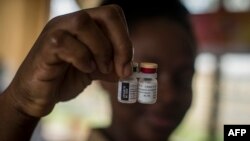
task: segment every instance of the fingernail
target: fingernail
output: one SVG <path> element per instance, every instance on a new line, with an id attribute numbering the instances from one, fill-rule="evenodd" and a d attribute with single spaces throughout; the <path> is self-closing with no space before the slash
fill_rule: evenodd
<path id="1" fill-rule="evenodd" d="M 107 74 L 108 72 L 109 67 L 108 69 L 109 65 L 110 64 L 106 63 L 102 65 L 100 69 L 101 72 L 105 74 Z"/>
<path id="2" fill-rule="evenodd" d="M 131 63 L 127 63 L 124 67 L 123 72 L 123 77 L 126 77 L 131 75 L 132 73 L 132 67 Z"/>

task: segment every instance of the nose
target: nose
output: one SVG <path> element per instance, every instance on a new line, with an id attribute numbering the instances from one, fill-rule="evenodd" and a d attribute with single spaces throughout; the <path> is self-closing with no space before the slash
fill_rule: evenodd
<path id="1" fill-rule="evenodd" d="M 175 102 L 177 95 L 177 89 L 173 84 L 171 77 L 171 75 L 167 73 L 161 73 L 160 75 L 159 73 L 158 82 L 158 90 L 157 101 L 158 103 L 171 104 Z"/>

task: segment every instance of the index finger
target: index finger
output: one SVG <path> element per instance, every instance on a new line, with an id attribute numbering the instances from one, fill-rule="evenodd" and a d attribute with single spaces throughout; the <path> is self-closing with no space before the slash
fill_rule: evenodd
<path id="1" fill-rule="evenodd" d="M 113 46 L 114 58 L 113 57 L 115 69 L 118 76 L 123 77 L 129 76 L 132 72 L 131 62 L 133 55 L 133 49 L 132 44 L 130 39 L 126 22 L 125 17 L 122 10 L 119 6 L 115 5 L 102 6 L 104 7 L 101 9 L 94 9 L 96 10 L 90 9 L 86 11 L 95 21 L 96 21 L 103 31 L 108 37 L 111 42 L 112 46 Z"/>

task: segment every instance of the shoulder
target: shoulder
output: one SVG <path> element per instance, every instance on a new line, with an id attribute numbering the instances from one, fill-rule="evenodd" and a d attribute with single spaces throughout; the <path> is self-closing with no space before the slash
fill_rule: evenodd
<path id="1" fill-rule="evenodd" d="M 88 141 L 111 141 L 109 140 L 108 140 L 100 130 L 92 130 L 87 140 Z"/>

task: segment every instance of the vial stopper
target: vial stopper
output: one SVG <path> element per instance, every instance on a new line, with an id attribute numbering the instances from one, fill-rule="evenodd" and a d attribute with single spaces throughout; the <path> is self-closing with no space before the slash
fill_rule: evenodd
<path id="1" fill-rule="evenodd" d="M 139 72 L 139 67 L 138 63 L 134 62 L 133 63 L 133 70 L 131 71 L 135 72 Z"/>
<path id="2" fill-rule="evenodd" d="M 152 63 L 144 62 L 140 64 L 140 71 L 143 73 L 156 73 L 157 71 L 157 67 L 159 66 L 155 63 Z"/>

